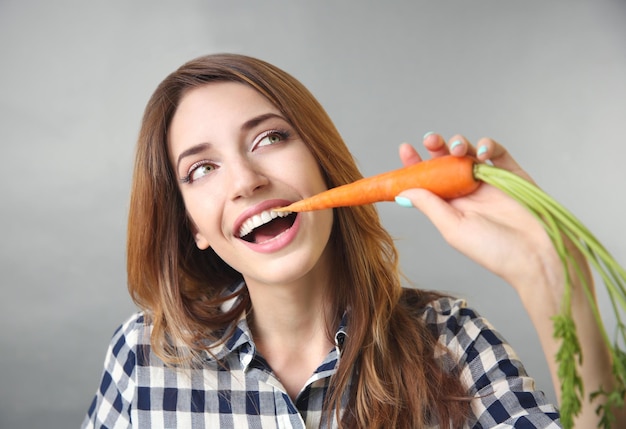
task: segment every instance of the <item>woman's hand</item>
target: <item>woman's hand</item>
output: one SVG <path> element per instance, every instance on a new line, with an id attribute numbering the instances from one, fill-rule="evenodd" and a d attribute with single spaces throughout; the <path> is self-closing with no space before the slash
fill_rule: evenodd
<path id="1" fill-rule="evenodd" d="M 526 208 L 495 187 L 483 183 L 475 192 L 467 196 L 446 201 L 425 190 L 412 188 L 399 195 L 407 198 L 432 221 L 449 244 L 487 269 L 500 276 L 515 288 L 537 331 L 549 367 L 556 392 L 559 397 L 561 389 L 555 357 L 560 344 L 552 334 L 552 318 L 560 312 L 566 278 L 563 266 L 552 243 L 542 225 Z M 587 395 L 601 387 L 610 391 L 615 381 L 611 372 L 611 358 L 592 310 L 578 277 L 572 272 L 572 291 L 571 314 L 577 326 L 578 337 L 584 359 L 579 369 Z M 440 135 L 430 134 L 424 138 L 424 145 L 432 158 L 449 154 L 457 156 L 470 155 L 482 162 L 490 161 L 496 166 L 510 171 L 527 180 L 533 181 L 503 147 L 492 139 L 483 138 L 474 147 L 462 136 L 454 136 L 448 145 Z M 581 411 L 575 422 L 575 427 L 598 427 L 599 418 L 594 409 L 605 399 L 599 397 L 592 403 L 585 397 Z M 407 143 L 400 146 L 400 158 L 405 166 L 421 161 L 419 153 Z M 578 261 L 581 267 L 587 267 L 585 260 L 577 249 L 570 242 L 569 251 Z M 626 408 L 614 410 L 619 428 L 626 423 Z M 588 269 L 583 271 L 587 282 L 593 288 L 593 280 Z"/>
<path id="2" fill-rule="evenodd" d="M 467 196 L 446 201 L 425 190 L 414 189 L 403 192 L 400 196 L 410 199 L 413 205 L 424 213 L 438 229 L 444 238 L 450 245 L 508 282 L 522 295 L 541 282 L 560 286 L 554 293 L 554 299 L 559 301 L 563 283 L 563 269 L 560 261 L 543 226 L 530 212 L 503 192 L 487 184 L 482 184 L 477 191 Z M 530 181 L 530 177 L 515 161 L 503 146 L 491 139 L 484 138 L 474 147 L 462 136 L 454 136 L 448 145 L 438 134 L 428 134 L 424 140 L 424 145 L 432 158 L 449 154 L 457 156 L 470 155 L 483 162 L 488 160 L 498 167 L 506 169 Z M 400 157 L 404 165 L 410 165 L 422 160 L 412 145 L 404 144 L 400 148 Z"/>

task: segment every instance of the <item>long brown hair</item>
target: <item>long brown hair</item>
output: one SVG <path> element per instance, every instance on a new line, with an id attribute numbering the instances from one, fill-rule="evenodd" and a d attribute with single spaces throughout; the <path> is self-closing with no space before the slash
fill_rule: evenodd
<path id="1" fill-rule="evenodd" d="M 227 312 L 220 311 L 226 288 L 241 279 L 241 275 L 224 262 L 210 249 L 203 251 L 197 249 L 167 151 L 167 131 L 180 100 L 187 91 L 210 82 L 233 81 L 251 86 L 276 106 L 291 124 L 317 160 L 328 186 L 333 187 L 362 178 L 354 159 L 324 109 L 306 88 L 292 76 L 265 62 L 242 55 L 218 54 L 197 58 L 183 65 L 160 84 L 147 104 L 138 141 L 129 215 L 127 253 L 128 284 L 132 298 L 148 315 L 153 325 L 151 344 L 158 356 L 170 364 L 190 363 L 206 341 L 220 342 L 217 335 L 249 309 L 251 304 L 245 287 L 239 291 L 239 304 Z M 376 427 L 415 428 L 436 421 L 461 426 L 468 403 L 454 399 L 465 394 L 458 377 L 443 370 L 435 357 L 436 340 L 421 320 L 419 311 L 436 294 L 403 289 L 401 285 L 397 251 L 392 239 L 383 227 L 373 205 L 336 210 L 329 245 L 337 249 L 332 276 L 335 282 L 331 298 L 335 319 L 328 324 L 336 327 L 342 314 L 347 313 L 349 331 L 326 405 L 328 413 L 340 412 L 341 396 L 351 381 L 350 401 L 342 417 L 342 427 Z"/>

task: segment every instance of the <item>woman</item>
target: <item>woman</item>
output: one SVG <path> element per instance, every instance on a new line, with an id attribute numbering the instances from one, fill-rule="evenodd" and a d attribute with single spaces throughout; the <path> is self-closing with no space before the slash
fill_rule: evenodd
<path id="1" fill-rule="evenodd" d="M 462 302 L 433 292 L 402 288 L 394 242 L 382 227 L 374 207 L 366 206 L 279 216 L 272 209 L 361 177 L 345 144 L 321 106 L 299 82 L 281 70 L 251 57 L 224 54 L 201 57 L 182 66 L 160 84 L 147 105 L 138 142 L 128 227 L 128 275 L 130 294 L 143 311 L 129 319 L 115 334 L 106 359 L 103 379 L 82 427 L 353 427 L 380 428 L 523 426 L 528 427 L 558 427 L 558 411 L 537 391 L 510 347 L 488 323 Z M 564 280 L 560 262 L 543 228 L 529 213 L 494 188 L 484 185 L 471 196 L 445 202 L 423 190 L 405 191 L 397 203 L 418 208 L 429 216 L 452 245 L 509 282 L 517 290 L 539 332 L 550 362 L 557 346 L 551 336 L 550 317 L 557 313 Z M 448 146 L 440 136 L 429 133 L 423 142 L 431 156 L 471 154 L 527 177 L 500 144 L 483 138 L 475 148 L 459 135 Z M 585 354 L 584 381 L 589 388 L 611 381 L 608 360 L 585 300 L 575 301 L 575 316 L 592 328 L 581 335 Z M 421 161 L 413 147 L 401 145 L 399 154 L 404 165 Z M 580 422 L 594 422 L 593 404 L 586 404 Z"/>

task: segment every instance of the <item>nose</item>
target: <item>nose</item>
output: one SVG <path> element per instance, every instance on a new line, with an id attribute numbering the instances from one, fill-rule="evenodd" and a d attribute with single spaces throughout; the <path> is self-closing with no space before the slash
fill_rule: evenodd
<path id="1" fill-rule="evenodd" d="M 268 178 L 260 170 L 254 163 L 246 159 L 242 159 L 231 165 L 230 180 L 232 192 L 232 200 L 243 197 L 243 198 L 250 197 L 258 190 L 266 186 L 269 182 Z"/>

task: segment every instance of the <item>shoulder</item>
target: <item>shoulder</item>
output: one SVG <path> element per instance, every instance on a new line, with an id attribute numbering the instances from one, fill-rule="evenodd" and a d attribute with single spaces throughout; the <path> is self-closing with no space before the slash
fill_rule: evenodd
<path id="1" fill-rule="evenodd" d="M 437 355 L 443 359 L 446 367 L 451 370 L 458 369 L 471 363 L 479 356 L 483 359 L 490 358 L 483 365 L 496 364 L 498 359 L 518 359 L 514 351 L 497 330 L 478 311 L 467 304 L 466 300 L 448 296 L 435 292 L 419 290 L 405 289 L 403 296 L 404 303 L 413 309 L 441 347 Z"/>
<path id="2" fill-rule="evenodd" d="M 440 323 L 451 318 L 474 318 L 479 316 L 474 309 L 470 308 L 465 299 L 446 296 L 440 296 L 442 297 L 437 297 L 424 305 L 423 312 L 423 318 L 428 323 Z"/>
<path id="3" fill-rule="evenodd" d="M 111 345 L 113 346 L 124 343 L 129 346 L 134 346 L 146 344 L 146 339 L 149 344 L 149 338 L 151 330 L 151 326 L 144 312 L 139 311 L 133 314 L 129 317 L 114 331 L 111 341 Z"/>
<path id="4" fill-rule="evenodd" d="M 497 371 L 498 376 L 508 376 L 513 377 L 526 376 L 525 370 L 513 348 L 495 328 L 476 310 L 468 305 L 464 299 L 445 297 L 440 297 L 424 306 L 422 316 L 427 327 L 436 338 L 439 344 L 445 347 L 445 352 L 441 356 L 448 366 L 455 369 L 465 376 L 465 381 L 478 390 L 486 386 L 490 377 L 484 377 Z"/>
<path id="5" fill-rule="evenodd" d="M 442 347 L 438 355 L 443 365 L 454 372 L 458 373 L 469 394 L 474 397 L 472 408 L 476 421 L 483 427 L 493 427 L 499 424 L 506 424 L 515 427 L 532 422 L 528 427 L 559 427 L 557 423 L 559 416 L 556 407 L 548 402 L 543 392 L 537 390 L 534 381 L 527 373 L 523 365 L 513 348 L 495 328 L 463 299 L 444 297 L 438 297 L 422 307 L 422 317 L 428 328 L 435 336 Z"/>
<path id="6" fill-rule="evenodd" d="M 149 334 L 143 313 L 137 312 L 125 320 L 114 332 L 110 340 L 99 385 L 91 404 L 82 424 L 82 428 L 117 427 L 131 427 L 130 416 L 130 409 L 135 397 L 136 387 L 137 363 L 144 345 L 149 343 Z"/>
<path id="7" fill-rule="evenodd" d="M 448 297 L 440 297 L 431 301 L 424 306 L 422 312 L 422 317 L 426 324 L 433 333 L 440 341 L 447 345 L 453 342 L 463 342 L 475 340 L 479 334 L 486 335 L 486 340 L 495 344 L 498 344 L 504 341 L 489 322 L 475 309 L 469 306 L 464 299 Z"/>
<path id="8" fill-rule="evenodd" d="M 142 312 L 136 312 L 126 319 L 114 332 L 110 340 L 105 365 L 110 371 L 114 367 L 120 365 L 124 368 L 125 375 L 130 375 L 144 349 L 149 347 L 150 343 L 150 338 L 151 326 L 147 321 L 146 315 Z"/>

